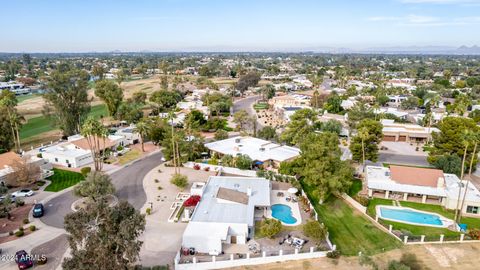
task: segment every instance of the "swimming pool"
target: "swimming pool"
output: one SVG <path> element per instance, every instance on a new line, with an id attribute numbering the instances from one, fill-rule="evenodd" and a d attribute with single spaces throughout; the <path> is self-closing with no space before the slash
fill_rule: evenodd
<path id="1" fill-rule="evenodd" d="M 441 216 L 436 214 L 419 211 L 410 208 L 394 207 L 378 206 L 377 214 L 379 214 L 379 218 L 394 221 L 416 225 L 429 226 L 444 227 L 448 226 L 442 220 Z"/>
<path id="2" fill-rule="evenodd" d="M 297 220 L 292 214 L 292 210 L 289 206 L 282 204 L 275 204 L 271 206 L 272 213 L 272 217 L 279 220 L 284 223 L 287 224 L 294 224 L 298 221 Z"/>

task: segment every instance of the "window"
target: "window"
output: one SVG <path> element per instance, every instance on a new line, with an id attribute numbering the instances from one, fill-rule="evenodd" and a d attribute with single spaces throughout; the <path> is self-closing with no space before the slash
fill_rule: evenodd
<path id="1" fill-rule="evenodd" d="M 467 206 L 467 210 L 466 211 L 467 213 L 478 214 L 479 212 L 479 207 L 477 206 Z"/>
<path id="2" fill-rule="evenodd" d="M 58 162 L 58 158 L 55 158 L 55 162 Z"/>
<path id="3" fill-rule="evenodd" d="M 69 164 L 69 160 L 67 158 L 66 163 Z"/>

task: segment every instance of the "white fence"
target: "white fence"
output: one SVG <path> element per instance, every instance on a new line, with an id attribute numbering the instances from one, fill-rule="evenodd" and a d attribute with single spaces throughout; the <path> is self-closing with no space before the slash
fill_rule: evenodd
<path id="1" fill-rule="evenodd" d="M 214 165 L 207 164 L 194 162 L 187 162 L 183 164 L 184 166 L 190 168 L 194 168 L 195 164 L 199 166 L 201 170 L 205 170 L 205 168 L 209 168 L 210 171 L 217 171 L 215 172 L 221 171 L 225 173 L 243 176 L 252 177 L 256 177 L 256 171 L 248 170 L 242 170 L 237 168 L 229 167 Z"/>
<path id="2" fill-rule="evenodd" d="M 224 260 L 217 260 L 216 255 L 211 257 L 210 261 L 204 262 L 197 262 L 196 256 L 191 263 L 179 263 L 180 259 L 180 253 L 178 252 L 174 262 L 176 270 L 193 270 L 216 269 L 252 265 L 256 265 L 294 260 L 309 259 L 325 257 L 328 251 L 314 251 L 313 246 L 308 253 L 301 253 L 296 249 L 294 254 L 283 254 L 282 250 L 276 255 L 267 256 L 265 252 L 263 252 L 261 257 L 257 257 L 251 258 L 250 254 L 246 254 L 245 258 L 238 259 L 234 258 L 233 253 L 230 257 L 230 259 Z"/>

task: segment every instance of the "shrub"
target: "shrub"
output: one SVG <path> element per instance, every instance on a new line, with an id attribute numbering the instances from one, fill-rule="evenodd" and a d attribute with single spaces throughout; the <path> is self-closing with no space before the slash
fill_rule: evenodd
<path id="1" fill-rule="evenodd" d="M 120 145 L 116 148 L 117 151 L 121 151 L 125 148 L 124 147 Z"/>
<path id="2" fill-rule="evenodd" d="M 15 236 L 20 237 L 22 237 L 24 235 L 24 231 L 22 230 L 17 231 L 15 232 Z"/>
<path id="3" fill-rule="evenodd" d="M 82 167 L 80 171 L 81 173 L 85 178 L 91 171 L 91 167 L 84 167 L 83 169 Z"/>
<path id="4" fill-rule="evenodd" d="M 45 185 L 46 182 L 42 180 L 38 180 L 36 183 L 37 186 L 41 186 Z"/>
<path id="5" fill-rule="evenodd" d="M 468 236 L 473 240 L 479 240 L 480 238 L 480 230 L 478 229 L 472 229 L 468 230 Z"/>
<path id="6" fill-rule="evenodd" d="M 401 263 L 409 267 L 409 269 L 414 270 L 418 270 L 422 269 L 422 266 L 418 260 L 415 254 L 411 253 L 403 253 L 400 259 L 400 263 Z"/>
<path id="7" fill-rule="evenodd" d="M 157 179 L 154 180 L 155 183 L 159 183 L 159 180 Z"/>
<path id="8" fill-rule="evenodd" d="M 146 213 L 147 215 L 151 215 L 151 208 L 146 208 Z"/>
<path id="9" fill-rule="evenodd" d="M 184 189 L 188 184 L 188 178 L 184 175 L 178 174 L 174 174 L 171 179 L 170 182 L 176 186 L 181 189 Z"/>
<path id="10" fill-rule="evenodd" d="M 36 226 L 35 225 L 31 225 L 29 228 L 29 230 L 33 232 L 34 231 L 36 230 Z"/>
<path id="11" fill-rule="evenodd" d="M 38 158 L 42 158 L 42 156 L 43 158 L 42 153 L 38 153 L 37 156 Z"/>
<path id="12" fill-rule="evenodd" d="M 23 200 L 19 198 L 17 198 L 15 202 L 15 204 L 17 207 L 24 206 L 25 204 L 24 200 Z"/>
<path id="13" fill-rule="evenodd" d="M 201 165 L 195 164 L 193 168 L 195 170 L 200 170 L 201 167 L 199 166 Z"/>
<path id="14" fill-rule="evenodd" d="M 30 219 L 26 218 L 24 219 L 23 220 L 23 224 L 27 224 L 31 222 L 28 220 Z"/>
<path id="15" fill-rule="evenodd" d="M 280 221 L 275 219 L 266 219 L 262 221 L 260 225 L 260 230 L 261 234 L 265 236 L 265 237 L 272 238 L 279 233 L 282 229 L 282 225 Z"/>
<path id="16" fill-rule="evenodd" d="M 205 166 L 204 171 L 210 171 L 210 167 L 206 167 Z"/>
<path id="17" fill-rule="evenodd" d="M 24 231 L 24 229 L 21 225 L 19 228 L 20 231 Z"/>
<path id="18" fill-rule="evenodd" d="M 328 251 L 326 255 L 328 258 L 335 259 L 339 258 L 341 254 L 340 255 L 340 251 L 336 250 L 333 250 L 329 252 Z"/>
<path id="19" fill-rule="evenodd" d="M 157 187 L 158 190 L 162 190 L 163 188 L 160 186 Z"/>
<path id="20" fill-rule="evenodd" d="M 185 207 L 189 207 L 196 206 L 200 200 L 201 198 L 201 197 L 197 195 L 193 195 L 191 196 L 186 200 L 185 201 L 183 204 Z"/>
<path id="21" fill-rule="evenodd" d="M 34 191 L 38 191 L 39 189 L 39 187 L 33 187 L 32 190 Z"/>
<path id="22" fill-rule="evenodd" d="M 9 235 L 11 236 L 15 234 L 14 231 L 9 231 Z"/>
<path id="23" fill-rule="evenodd" d="M 237 168 L 242 170 L 251 169 L 253 162 L 252 160 L 249 156 L 245 155 L 240 155 L 235 158 L 235 163 Z"/>
<path id="24" fill-rule="evenodd" d="M 367 197 L 356 195 L 352 198 L 363 206 L 365 206 L 365 207 L 369 205 L 369 201 L 370 201 Z"/>

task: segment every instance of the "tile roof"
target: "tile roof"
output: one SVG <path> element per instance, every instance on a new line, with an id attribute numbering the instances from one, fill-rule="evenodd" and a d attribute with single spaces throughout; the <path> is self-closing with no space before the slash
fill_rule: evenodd
<path id="1" fill-rule="evenodd" d="M 13 152 L 9 152 L 1 154 L 0 155 L 0 169 L 2 169 L 6 167 L 4 166 L 9 166 L 11 165 L 13 161 L 17 160 L 19 161 L 21 160 L 20 156 Z"/>
<path id="2" fill-rule="evenodd" d="M 401 184 L 405 184 L 422 186 L 437 187 L 438 179 L 444 177 L 443 171 L 436 169 L 418 168 L 414 167 L 400 166 L 391 165 L 390 168 L 391 179 L 396 182 Z"/>

